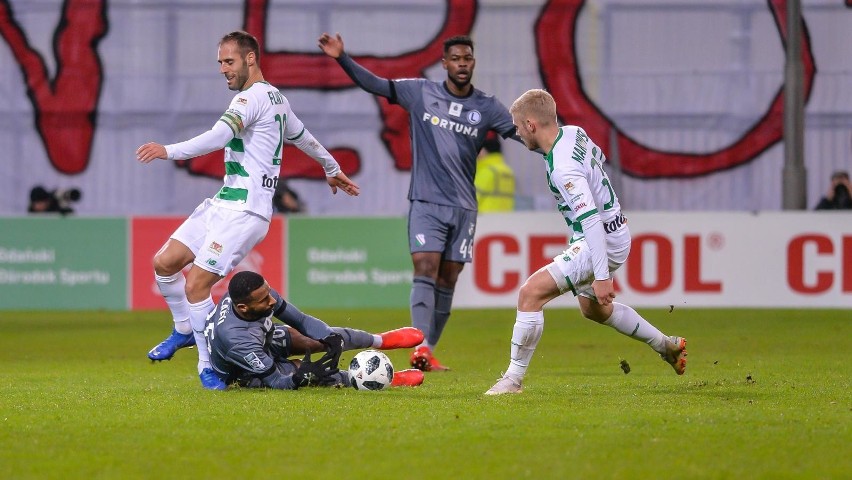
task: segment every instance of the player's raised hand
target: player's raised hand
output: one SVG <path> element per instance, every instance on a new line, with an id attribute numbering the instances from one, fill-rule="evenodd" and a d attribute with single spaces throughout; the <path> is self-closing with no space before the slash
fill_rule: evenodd
<path id="1" fill-rule="evenodd" d="M 336 59 L 340 57 L 345 49 L 341 35 L 338 33 L 333 37 L 327 33 L 323 33 L 319 38 L 318 43 L 319 48 L 327 55 Z"/>
<path id="2" fill-rule="evenodd" d="M 597 300 L 600 305 L 607 305 L 611 304 L 616 296 L 615 293 L 612 279 L 608 279 L 606 280 L 597 280 L 593 281 L 592 286 Z"/>
<path id="3" fill-rule="evenodd" d="M 333 195 L 337 193 L 337 189 L 339 188 L 349 195 L 352 196 L 358 196 L 360 193 L 360 187 L 352 181 L 342 172 L 332 177 L 326 177 L 327 182 L 332 190 Z"/>
<path id="4" fill-rule="evenodd" d="M 156 159 L 167 159 L 167 153 L 165 148 L 163 145 L 153 142 L 149 142 L 139 147 L 136 152 L 136 157 L 139 162 L 147 164 Z"/>

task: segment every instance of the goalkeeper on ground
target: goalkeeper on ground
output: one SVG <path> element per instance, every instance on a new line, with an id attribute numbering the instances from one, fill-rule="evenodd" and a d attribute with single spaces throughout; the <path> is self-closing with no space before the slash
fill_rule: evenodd
<path id="1" fill-rule="evenodd" d="M 294 305 L 285 301 L 258 273 L 247 271 L 236 273 L 229 283 L 228 290 L 207 320 L 205 332 L 213 370 L 227 385 L 236 383 L 245 387 L 263 387 L 292 390 L 309 385 L 337 386 L 349 385 L 348 371 L 338 370 L 338 361 L 343 350 L 374 348 L 384 350 L 414 347 L 423 340 L 423 333 L 414 327 L 405 327 L 378 334 L 350 328 L 331 327 L 321 320 L 302 312 Z M 395 372 L 392 386 L 417 386 L 423 382 L 422 371 L 412 369 Z M 289 356 L 309 354 L 316 352 L 325 352 L 319 360 L 290 360 Z M 285 324 L 273 322 L 272 317 L 279 319 Z"/>

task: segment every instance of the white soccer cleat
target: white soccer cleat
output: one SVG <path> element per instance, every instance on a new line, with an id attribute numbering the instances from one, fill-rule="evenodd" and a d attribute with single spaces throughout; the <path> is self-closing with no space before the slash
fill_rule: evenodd
<path id="1" fill-rule="evenodd" d="M 503 377 L 499 379 L 497 383 L 488 390 L 484 395 L 489 395 L 518 394 L 523 392 L 521 381 L 516 381 L 505 374 Z"/>

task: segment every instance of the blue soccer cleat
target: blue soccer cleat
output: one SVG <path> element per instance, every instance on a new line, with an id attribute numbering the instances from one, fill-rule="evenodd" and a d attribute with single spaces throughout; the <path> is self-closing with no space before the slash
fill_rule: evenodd
<path id="1" fill-rule="evenodd" d="M 170 360 L 179 349 L 187 347 L 194 346 L 196 343 L 193 333 L 181 334 L 174 329 L 170 336 L 149 351 L 147 357 L 153 361 L 157 361 Z"/>
<path id="2" fill-rule="evenodd" d="M 204 368 L 199 375 L 203 388 L 210 390 L 225 390 L 227 386 L 216 374 L 211 368 Z"/>

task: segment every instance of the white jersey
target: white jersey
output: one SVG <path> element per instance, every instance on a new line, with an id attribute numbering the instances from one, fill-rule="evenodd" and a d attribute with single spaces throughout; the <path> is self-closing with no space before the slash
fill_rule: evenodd
<path id="1" fill-rule="evenodd" d="M 565 126 L 560 128 L 558 135 L 550 152 L 544 156 L 549 186 L 557 202 L 558 209 L 573 232 L 572 241 L 583 238 L 582 220 L 596 213 L 600 215 L 607 237 L 607 243 L 621 243 L 614 238 L 622 229 L 626 222 L 622 214 L 619 201 L 602 166 L 607 159 L 600 148 L 591 140 L 583 129 L 577 126 Z"/>
<path id="2" fill-rule="evenodd" d="M 225 147 L 225 170 L 224 185 L 213 199 L 215 205 L 234 210 L 252 212 L 269 220 L 272 212 L 272 197 L 277 184 L 285 140 L 296 142 L 306 129 L 303 124 L 294 114 L 286 97 L 276 88 L 265 82 L 256 82 L 247 89 L 236 94 L 230 104 L 228 110 L 219 118 L 233 131 L 234 137 Z"/>

